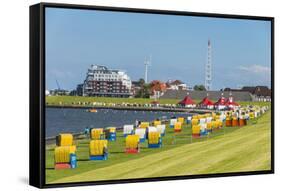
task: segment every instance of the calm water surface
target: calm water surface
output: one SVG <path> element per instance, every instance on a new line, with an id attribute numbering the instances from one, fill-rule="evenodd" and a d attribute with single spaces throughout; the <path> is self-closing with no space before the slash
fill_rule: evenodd
<path id="1" fill-rule="evenodd" d="M 173 112 L 149 111 L 138 111 L 124 110 L 102 109 L 98 109 L 98 113 L 91 113 L 86 111 L 86 109 L 73 109 L 69 108 L 65 109 L 57 108 L 46 108 L 46 137 L 50 137 L 55 136 L 60 133 L 76 133 L 83 132 L 86 127 L 103 128 L 111 126 L 118 127 L 122 127 L 126 124 L 135 124 L 135 120 L 144 121 L 151 121 L 164 116 L 168 118 L 174 116 L 178 117 L 182 116 L 186 117 L 189 113 Z"/>

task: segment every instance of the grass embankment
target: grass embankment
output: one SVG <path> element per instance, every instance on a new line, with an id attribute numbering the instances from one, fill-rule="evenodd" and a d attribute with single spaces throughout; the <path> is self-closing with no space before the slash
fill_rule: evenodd
<path id="1" fill-rule="evenodd" d="M 107 105 L 112 103 L 117 104 L 127 103 L 134 104 L 150 104 L 155 99 L 143 98 L 121 98 L 101 97 L 92 97 L 72 96 L 46 96 L 46 101 L 47 105 L 51 105 L 60 106 L 60 105 L 67 106 L 90 106 L 90 104 L 95 102 L 104 103 Z M 160 104 L 176 104 L 181 100 L 177 99 L 160 99 L 158 100 Z M 251 104 L 260 105 L 268 105 L 271 103 L 267 102 L 238 102 L 239 104 L 244 105 L 253 105 Z M 198 103 L 202 100 L 193 100 L 197 103 Z M 215 102 L 218 100 L 211 100 Z"/>
<path id="2" fill-rule="evenodd" d="M 109 159 L 106 161 L 89 161 L 88 146 L 89 140 L 85 139 L 77 142 L 78 167 L 76 169 L 54 170 L 53 159 L 54 145 L 48 146 L 46 153 L 46 179 L 47 183 L 57 183 L 104 180 L 135 178 L 157 177 L 181 175 L 201 174 L 231 172 L 235 172 L 265 170 L 270 170 L 271 165 L 270 150 L 271 152 L 270 139 L 270 119 L 271 114 L 270 111 L 257 120 L 257 124 L 252 122 L 248 125 L 241 128 L 237 127 L 225 127 L 212 133 L 210 137 L 195 139 L 190 138 L 191 131 L 189 126 L 185 126 L 183 131 L 175 136 L 173 129 L 167 128 L 167 132 L 163 142 L 163 148 L 157 149 L 147 149 L 147 143 L 142 144 L 141 153 L 134 155 L 124 154 L 125 140 L 119 131 L 118 138 L 117 142 L 109 142 Z"/>
<path id="3" fill-rule="evenodd" d="M 111 103 L 120 104 L 124 103 L 128 103 L 135 104 L 133 103 L 140 104 L 150 104 L 155 99 L 143 98 L 124 98 L 104 97 L 92 97 L 72 96 L 46 96 L 46 103 L 49 105 L 62 105 L 60 104 L 67 105 L 78 105 L 78 102 L 82 103 L 89 103 L 98 102 L 107 104 Z M 175 104 L 179 102 L 181 100 L 173 99 L 161 99 L 159 100 L 160 104 Z"/>

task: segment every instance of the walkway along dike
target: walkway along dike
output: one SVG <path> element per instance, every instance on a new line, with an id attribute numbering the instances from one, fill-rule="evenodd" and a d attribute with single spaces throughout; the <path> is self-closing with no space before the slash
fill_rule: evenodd
<path id="1" fill-rule="evenodd" d="M 188 112 L 194 114 L 203 114 L 209 112 L 215 111 L 216 110 L 208 109 L 190 108 L 182 108 L 164 107 L 133 107 L 115 106 L 94 106 L 96 107 L 90 106 L 84 106 L 62 105 L 48 105 L 45 107 L 50 108 L 62 108 L 83 109 L 107 109 L 120 110 L 124 110 L 143 111 L 155 111 L 180 112 Z"/>

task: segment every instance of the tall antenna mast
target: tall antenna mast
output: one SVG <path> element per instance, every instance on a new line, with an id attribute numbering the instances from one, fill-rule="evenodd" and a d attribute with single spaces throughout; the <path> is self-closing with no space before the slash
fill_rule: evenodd
<path id="1" fill-rule="evenodd" d="M 60 86 L 56 78 L 56 83 L 59 91 L 60 90 L 61 90 Z"/>
<path id="2" fill-rule="evenodd" d="M 212 86 L 211 88 L 212 74 L 212 61 L 211 63 L 212 59 L 211 54 L 212 52 L 210 38 L 208 41 L 207 56 L 207 61 L 205 67 L 205 86 L 206 90 L 211 90 Z"/>
<path id="3" fill-rule="evenodd" d="M 144 62 L 145 68 L 145 83 L 148 83 L 148 66 L 150 66 L 151 62 L 151 55 L 148 60 L 147 58 L 146 60 L 146 57 Z"/>

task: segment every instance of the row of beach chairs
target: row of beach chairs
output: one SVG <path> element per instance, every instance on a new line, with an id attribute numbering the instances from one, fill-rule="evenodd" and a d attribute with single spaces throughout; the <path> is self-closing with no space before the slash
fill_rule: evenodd
<path id="1" fill-rule="evenodd" d="M 236 112 L 232 111 L 228 112 L 210 113 L 199 115 L 187 116 L 186 118 L 182 117 L 174 118 L 170 119 L 169 127 L 174 128 L 174 132 L 178 133 L 182 131 L 183 124 L 191 124 L 192 136 L 196 138 L 207 135 L 214 130 L 222 128 L 224 124 L 228 127 L 241 126 L 247 125 L 247 120 L 256 118 L 269 109 L 265 107 L 260 108 L 242 108 L 241 111 Z M 166 125 L 159 120 L 156 120 L 151 123 L 147 122 L 142 122 L 136 127 L 133 125 L 123 125 L 123 135 L 125 138 L 125 153 L 140 153 L 140 143 L 147 141 L 148 145 L 148 148 L 162 148 L 162 140 L 165 135 L 166 129 Z M 89 130 L 90 139 L 89 146 L 89 160 L 108 160 L 108 141 L 116 141 L 116 127 L 109 127 L 105 129 L 99 128 L 94 128 Z M 76 168 L 77 166 L 76 147 L 73 136 L 72 134 L 61 134 L 56 137 L 56 146 L 54 152 L 55 169 Z"/>

